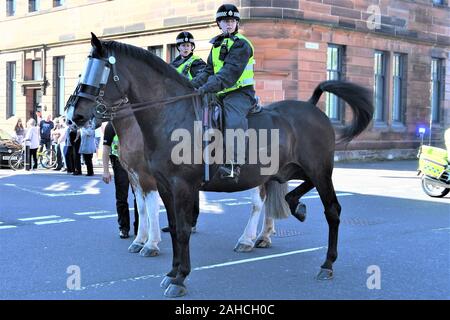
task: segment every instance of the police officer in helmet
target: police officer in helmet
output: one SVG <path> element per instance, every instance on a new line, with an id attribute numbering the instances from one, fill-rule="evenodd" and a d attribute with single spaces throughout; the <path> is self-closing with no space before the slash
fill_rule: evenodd
<path id="1" fill-rule="evenodd" d="M 233 4 L 224 4 L 217 9 L 216 16 L 216 22 L 222 33 L 214 38 L 210 41 L 213 45 L 207 61 L 207 65 L 203 71 L 191 81 L 199 93 L 216 93 L 218 98 L 222 101 L 224 108 L 225 129 L 243 129 L 244 131 L 248 129 L 248 125 L 246 117 L 251 107 L 256 103 L 254 85 L 254 49 L 252 43 L 245 37 L 238 32 L 240 17 L 238 9 Z M 237 154 L 238 149 L 235 145 L 232 163 L 227 162 L 219 168 L 221 178 L 232 178 L 237 183 L 240 171 L 240 165 L 245 159 L 245 155 Z M 227 150 L 234 141 L 226 141 L 226 148 Z"/>
<path id="2" fill-rule="evenodd" d="M 203 70 L 206 64 L 200 57 L 196 56 L 193 52 L 195 48 L 194 38 L 192 34 L 184 31 L 179 34 L 176 39 L 176 45 L 179 55 L 172 61 L 171 65 L 176 68 L 179 73 L 185 76 L 190 80 L 194 78 L 199 72 Z"/>

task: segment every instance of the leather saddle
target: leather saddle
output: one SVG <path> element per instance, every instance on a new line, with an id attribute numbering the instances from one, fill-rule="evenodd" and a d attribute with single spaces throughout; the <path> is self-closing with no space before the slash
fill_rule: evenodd
<path id="1" fill-rule="evenodd" d="M 223 133 L 224 125 L 223 105 L 214 93 L 210 95 L 206 95 L 205 99 L 206 101 L 208 113 L 207 115 L 203 114 L 202 119 L 207 120 L 207 123 L 203 123 L 204 127 L 205 125 L 209 128 L 218 129 Z M 256 97 L 256 101 L 249 111 L 246 117 L 262 112 L 263 108 L 260 104 L 259 97 Z M 203 109 L 203 113 L 206 111 Z"/>

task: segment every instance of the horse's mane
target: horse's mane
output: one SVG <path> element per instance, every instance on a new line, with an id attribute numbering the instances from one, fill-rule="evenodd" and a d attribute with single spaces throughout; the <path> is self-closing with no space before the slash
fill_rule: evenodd
<path id="1" fill-rule="evenodd" d="M 102 45 L 109 49 L 113 52 L 117 52 L 122 53 L 129 56 L 137 59 L 146 63 L 158 72 L 165 76 L 166 76 L 182 85 L 192 89 L 194 88 L 188 79 L 177 72 L 175 68 L 168 64 L 163 60 L 149 51 L 135 46 L 119 42 L 113 41 L 102 41 Z"/>

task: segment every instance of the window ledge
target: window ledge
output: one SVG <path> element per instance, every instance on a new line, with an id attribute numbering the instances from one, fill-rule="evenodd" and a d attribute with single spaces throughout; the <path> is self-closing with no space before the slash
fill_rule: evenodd
<path id="1" fill-rule="evenodd" d="M 396 122 L 391 124 L 391 128 L 393 132 L 405 132 L 407 131 L 407 127 L 402 123 Z"/>
<path id="2" fill-rule="evenodd" d="M 374 122 L 372 130 L 374 130 L 382 132 L 387 132 L 389 131 L 389 127 L 386 122 L 381 122 L 378 121 Z"/>

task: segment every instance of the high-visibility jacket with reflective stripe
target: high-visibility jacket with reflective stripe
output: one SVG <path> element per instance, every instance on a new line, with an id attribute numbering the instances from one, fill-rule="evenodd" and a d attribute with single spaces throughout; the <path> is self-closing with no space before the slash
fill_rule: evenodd
<path id="1" fill-rule="evenodd" d="M 119 157 L 119 140 L 117 135 L 115 135 L 112 142 L 111 146 L 111 150 L 110 154 L 115 156 Z"/>
<path id="2" fill-rule="evenodd" d="M 216 94 L 221 94 L 233 91 L 246 86 L 254 85 L 254 66 L 255 62 L 254 55 L 254 48 L 251 42 L 245 37 L 238 33 L 233 36 L 247 42 L 251 46 L 252 50 L 252 56 L 250 57 L 244 70 L 240 77 L 234 85 L 219 92 Z M 229 52 L 235 41 L 231 38 L 224 38 L 221 45 L 217 47 L 213 47 L 212 52 L 212 59 L 214 70 L 214 74 L 218 73 L 224 65 L 224 61 L 219 59 L 220 53 L 221 48 L 224 43 L 226 44 Z"/>
<path id="3" fill-rule="evenodd" d="M 193 62 L 202 58 L 199 57 L 194 55 L 192 55 L 189 59 L 176 68 L 177 71 L 181 74 L 185 76 L 190 80 L 194 79 L 190 71 Z"/>

